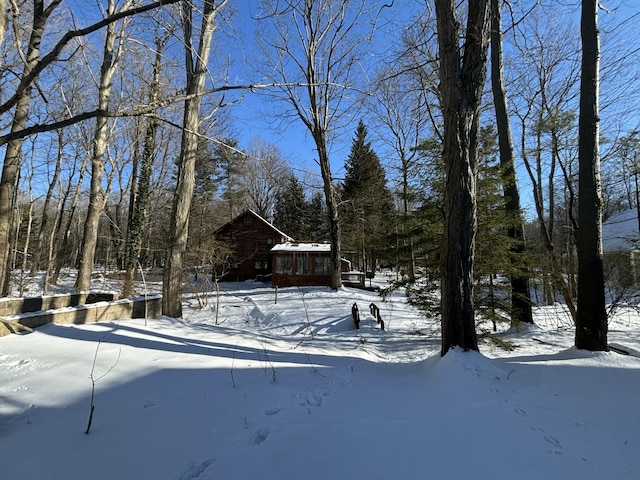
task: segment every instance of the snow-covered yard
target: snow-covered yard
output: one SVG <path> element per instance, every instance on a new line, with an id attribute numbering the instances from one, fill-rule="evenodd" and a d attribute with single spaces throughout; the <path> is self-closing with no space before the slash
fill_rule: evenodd
<path id="1" fill-rule="evenodd" d="M 185 296 L 185 319 L 130 320 L 90 325 L 41 327 L 33 333 L 0 338 L 0 478 L 13 479 L 218 479 L 223 480 L 352 479 L 635 479 L 640 478 L 640 357 L 615 353 L 589 353 L 573 349 L 573 329 L 551 309 L 537 310 L 537 325 L 523 332 L 507 332 L 500 337 L 516 346 L 511 352 L 484 341 L 481 354 L 452 351 L 442 359 L 439 355 L 438 325 L 422 319 L 398 292 L 385 302 L 374 293 L 345 287 L 336 293 L 324 288 L 280 288 L 276 305 L 274 290 L 260 283 L 224 284 L 218 325 L 214 324 L 213 296 L 201 310 L 194 296 Z M 634 309 L 620 309 L 610 325 L 610 341 L 638 354 L 640 350 L 640 319 Z M 379 306 L 387 328 L 382 332 L 368 313 L 371 301 Z M 89 435 L 85 435 L 90 411 L 92 376 L 95 383 L 95 411 Z M 351 305 L 357 301 L 362 319 L 360 330 L 352 329 Z"/>

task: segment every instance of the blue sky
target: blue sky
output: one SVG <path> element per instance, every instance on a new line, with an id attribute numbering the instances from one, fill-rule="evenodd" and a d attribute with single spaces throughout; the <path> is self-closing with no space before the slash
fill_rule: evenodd
<path id="1" fill-rule="evenodd" d="M 315 145 L 309 132 L 299 119 L 293 118 L 287 124 L 275 120 L 275 113 L 280 109 L 289 107 L 268 101 L 259 93 L 248 93 L 233 110 L 235 125 L 241 137 L 241 145 L 245 145 L 255 136 L 276 144 L 299 176 L 314 175 L 320 182 L 320 176 Z M 237 2 L 238 10 L 235 15 L 238 21 L 233 23 L 239 25 L 240 41 L 245 50 L 243 61 L 250 62 L 252 56 L 257 54 L 254 37 L 255 24 L 249 16 L 257 11 L 259 0 L 241 0 Z M 361 116 L 357 112 L 350 123 L 337 132 L 330 144 L 330 154 L 333 176 L 339 179 L 344 173 L 344 163 L 347 158 L 356 127 Z M 424 8 L 424 4 L 416 0 L 395 0 L 392 9 L 384 9 L 383 14 L 407 17 L 414 8 Z M 376 62 L 377 51 L 387 48 L 393 39 L 380 28 L 376 44 L 369 44 L 367 48 L 369 55 L 368 62 Z M 252 79 L 250 65 L 238 66 L 235 74 L 239 83 Z M 362 112 L 362 118 L 366 121 L 366 112 Z"/>

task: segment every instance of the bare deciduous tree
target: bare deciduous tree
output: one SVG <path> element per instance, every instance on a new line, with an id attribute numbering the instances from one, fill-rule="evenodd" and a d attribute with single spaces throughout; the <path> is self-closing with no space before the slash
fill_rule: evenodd
<path id="1" fill-rule="evenodd" d="M 9 260 L 12 245 L 10 233 L 13 215 L 15 191 L 21 163 L 21 156 L 23 143 L 22 139 L 16 139 L 7 143 L 0 182 L 0 296 L 7 296 L 10 291 L 10 274 L 11 264 Z M 37 65 L 40 55 L 40 47 L 48 20 L 53 12 L 60 4 L 62 0 L 55 0 L 45 6 L 44 0 L 35 0 L 33 6 L 33 19 L 31 27 L 31 33 L 23 59 L 24 63 L 21 78 L 29 76 Z M 32 84 L 28 84 L 20 91 L 16 92 L 15 99 L 15 107 L 11 129 L 12 133 L 26 128 L 30 108 Z"/>
<path id="2" fill-rule="evenodd" d="M 188 238 L 189 214 L 194 186 L 194 174 L 201 120 L 200 116 L 201 96 L 204 90 L 208 62 L 211 49 L 211 43 L 216 24 L 216 16 L 228 0 L 203 0 L 199 32 L 199 38 L 194 37 L 194 6 L 187 1 L 182 4 L 181 12 L 183 32 L 183 44 L 185 51 L 186 82 L 185 89 L 188 98 L 185 102 L 184 109 L 181 146 L 178 162 L 177 182 L 174 197 L 169 235 L 169 243 L 166 254 L 164 268 L 162 310 L 163 314 L 172 317 L 182 317 L 182 286 L 183 264 Z"/>
<path id="3" fill-rule="evenodd" d="M 290 169 L 276 145 L 262 140 L 258 136 L 249 143 L 246 149 L 247 158 L 245 164 L 245 173 L 244 180 L 247 196 L 251 208 L 262 217 L 270 221 L 272 220 L 276 195 L 284 186 Z"/>
<path id="4" fill-rule="evenodd" d="M 88 210 L 85 222 L 83 239 L 75 288 L 79 292 L 87 292 L 90 288 L 90 282 L 94 264 L 94 259 L 98 236 L 99 220 L 106 203 L 106 195 L 103 189 L 103 174 L 105 166 L 105 156 L 107 156 L 109 120 L 106 116 L 100 115 L 96 119 L 96 125 L 92 148 L 90 194 Z M 122 42 L 127 22 L 126 18 L 123 25 L 119 27 L 114 23 L 107 24 L 98 90 L 98 110 L 108 112 L 113 83 L 112 79 L 119 59 L 122 52 Z M 112 16 L 119 10 L 115 0 L 108 0 L 106 13 L 108 17 Z M 126 0 L 120 9 L 125 11 L 131 4 L 132 0 Z"/>
<path id="5" fill-rule="evenodd" d="M 158 118 L 150 117 L 146 126 L 140 163 L 140 171 L 136 179 L 138 184 L 133 188 L 131 208 L 128 225 L 126 246 L 127 250 L 125 278 L 122 293 L 123 297 L 129 297 L 132 292 L 133 281 L 138 268 L 144 230 L 144 226 L 148 211 L 153 160 L 156 147 L 156 133 L 158 125 Z M 156 35 L 155 42 L 155 56 L 153 64 L 153 69 L 149 92 L 149 105 L 157 105 L 160 80 L 161 63 L 164 46 L 169 39 L 168 35 Z"/>
<path id="6" fill-rule="evenodd" d="M 301 120 L 310 133 L 315 144 L 322 177 L 328 219 L 331 248 L 331 287 L 337 289 L 341 284 L 341 251 L 338 203 L 335 184 L 331 169 L 329 147 L 330 137 L 347 108 L 352 105 L 349 99 L 349 89 L 353 87 L 358 49 L 362 46 L 367 33 L 361 22 L 365 16 L 365 1 L 301 0 L 287 0 L 283 2 L 264 0 L 263 30 L 261 36 L 266 66 L 264 74 L 280 86 L 276 97 L 288 103 L 295 117 Z"/>

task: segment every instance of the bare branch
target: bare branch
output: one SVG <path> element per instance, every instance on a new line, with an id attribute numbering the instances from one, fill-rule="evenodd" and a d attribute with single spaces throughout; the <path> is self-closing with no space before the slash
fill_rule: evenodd
<path id="1" fill-rule="evenodd" d="M 16 104 L 21 95 L 21 92 L 35 81 L 39 74 L 49 65 L 58 59 L 58 57 L 64 48 L 75 38 L 85 36 L 97 31 L 106 26 L 122 19 L 149 11 L 162 6 L 176 3 L 180 0 L 158 0 L 150 4 L 125 10 L 109 16 L 94 24 L 84 28 L 67 32 L 58 42 L 48 54 L 44 56 L 34 67 L 31 71 L 22 78 L 15 92 L 4 104 L 0 105 L 0 115 L 4 114 Z"/>
<path id="2" fill-rule="evenodd" d="M 258 89 L 290 87 L 306 87 L 310 84 L 302 83 L 292 83 L 288 84 L 276 83 L 271 83 L 267 84 L 227 85 L 209 89 L 200 94 L 183 95 L 171 98 L 157 104 L 144 106 L 133 110 L 111 112 L 99 109 L 80 113 L 63 120 L 55 122 L 43 124 L 35 124 L 24 129 L 8 133 L 4 135 L 0 135 L 0 146 L 4 145 L 10 141 L 21 138 L 25 138 L 31 135 L 52 131 L 101 116 L 109 118 L 145 116 L 151 116 L 158 108 L 165 108 L 172 104 L 183 102 L 198 97 L 222 92 L 238 90 L 245 90 L 253 92 Z M 340 86 L 337 84 L 331 84 L 334 86 Z"/>

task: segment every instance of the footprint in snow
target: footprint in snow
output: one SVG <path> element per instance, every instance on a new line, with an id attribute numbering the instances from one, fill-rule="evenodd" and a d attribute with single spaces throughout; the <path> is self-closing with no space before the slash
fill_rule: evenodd
<path id="1" fill-rule="evenodd" d="M 323 389 L 316 389 L 302 394 L 302 397 L 299 402 L 300 406 L 309 407 L 307 406 L 316 407 L 320 407 L 322 404 L 324 396 L 328 395 L 327 391 Z"/>
<path id="2" fill-rule="evenodd" d="M 266 428 L 261 428 L 254 432 L 253 439 L 253 443 L 254 445 L 258 445 L 262 443 L 266 440 L 270 433 L 270 429 Z"/>
<path id="3" fill-rule="evenodd" d="M 544 436 L 544 440 L 550 444 L 554 447 L 556 448 L 552 449 L 548 449 L 546 453 L 550 455 L 561 455 L 563 454 L 562 449 L 562 447 L 559 441 L 554 437 L 550 435 L 546 435 L 548 436 Z"/>
<path id="4" fill-rule="evenodd" d="M 180 475 L 179 480 L 192 480 L 198 478 L 201 474 L 205 472 L 210 465 L 214 462 L 214 459 L 209 459 L 199 463 L 194 463 L 190 464 L 184 472 Z"/>
<path id="5" fill-rule="evenodd" d="M 551 435 L 546 435 L 543 439 L 552 445 L 557 448 L 562 448 L 561 444 L 560 443 L 556 438 Z"/>

